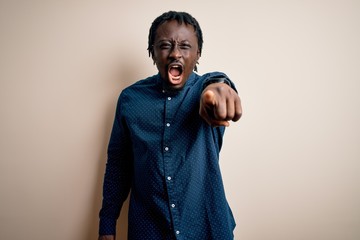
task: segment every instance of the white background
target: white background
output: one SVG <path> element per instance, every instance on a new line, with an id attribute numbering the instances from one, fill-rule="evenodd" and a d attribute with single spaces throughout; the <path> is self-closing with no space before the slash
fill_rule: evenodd
<path id="1" fill-rule="evenodd" d="M 88 240 L 97 238 L 98 213 L 101 202 L 101 189 L 106 157 L 106 150 L 118 95 L 125 86 L 157 72 L 146 52 L 148 31 L 152 21 L 165 10 L 186 10 L 199 21 L 204 33 L 204 46 L 199 68 L 201 74 L 210 71 L 224 71 L 236 84 L 243 103 L 244 114 L 240 122 L 232 124 L 227 130 L 221 155 L 221 165 L 227 197 L 236 219 L 235 240 L 360 240 L 360 28 L 360 2 L 353 0 L 303 0 L 247 1 L 243 0 L 203 1 L 176 1 L 166 0 L 138 1 L 82 1 L 0 0 L 0 235 L 0 239 L 17 239 Z M 118 225 L 119 239 L 126 240 L 126 204 Z"/>

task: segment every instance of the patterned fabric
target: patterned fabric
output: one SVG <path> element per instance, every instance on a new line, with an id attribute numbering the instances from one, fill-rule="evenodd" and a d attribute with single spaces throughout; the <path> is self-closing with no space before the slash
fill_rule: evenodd
<path id="1" fill-rule="evenodd" d="M 116 222 L 123 204 L 131 188 L 128 222 L 128 239 L 133 240 L 160 240 L 165 239 L 190 240 L 228 240 L 233 239 L 233 231 L 235 227 L 235 222 L 225 196 L 219 165 L 219 154 L 221 147 L 225 127 L 210 127 L 199 115 L 199 103 L 202 87 L 210 77 L 219 76 L 228 78 L 224 73 L 215 72 L 200 76 L 193 72 L 182 90 L 177 92 L 165 92 L 162 88 L 161 78 L 159 74 L 140 81 L 123 90 L 119 98 L 113 127 L 108 148 L 108 158 L 104 180 L 102 208 L 100 212 L 100 235 L 115 235 Z M 231 86 L 236 90 L 232 82 Z"/>

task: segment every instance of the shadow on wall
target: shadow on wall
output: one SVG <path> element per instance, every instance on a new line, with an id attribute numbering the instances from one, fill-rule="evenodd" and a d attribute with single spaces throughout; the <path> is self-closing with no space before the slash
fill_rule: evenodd
<path id="1" fill-rule="evenodd" d="M 104 119 L 104 124 L 99 131 L 103 133 L 102 138 L 102 150 L 99 154 L 98 161 L 98 166 L 96 174 L 96 180 L 93 191 L 91 208 L 88 212 L 88 216 L 86 220 L 86 227 L 84 230 L 82 239 L 86 240 L 97 239 L 98 237 L 98 225 L 99 221 L 98 214 L 101 207 L 102 197 L 102 187 L 107 157 L 107 148 L 113 123 L 117 100 L 117 98 L 122 90 L 126 87 L 138 80 L 133 73 L 137 70 L 134 68 L 135 64 L 131 65 L 129 64 L 135 61 L 128 61 L 120 64 L 119 68 L 120 72 L 115 76 L 114 81 L 110 85 L 111 89 L 119 89 L 111 103 L 106 109 Z M 117 224 L 117 233 L 116 240 L 127 240 L 128 217 L 129 197 L 124 203 Z"/>

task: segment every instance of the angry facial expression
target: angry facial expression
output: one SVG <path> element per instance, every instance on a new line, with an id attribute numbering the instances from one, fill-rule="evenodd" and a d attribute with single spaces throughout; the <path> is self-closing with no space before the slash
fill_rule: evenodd
<path id="1" fill-rule="evenodd" d="M 160 25 L 156 31 L 152 58 L 158 69 L 163 82 L 164 88 L 168 90 L 181 90 L 184 86 L 189 77 L 193 71 L 200 56 L 200 51 L 199 51 L 197 35 L 192 25 L 186 24 L 179 24 L 175 19 L 170 21 L 167 21 Z"/>

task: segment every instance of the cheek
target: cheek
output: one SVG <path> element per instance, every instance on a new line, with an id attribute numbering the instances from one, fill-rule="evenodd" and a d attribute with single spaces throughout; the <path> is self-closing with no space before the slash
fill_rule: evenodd
<path id="1" fill-rule="evenodd" d="M 155 64 L 159 72 L 164 72 L 164 66 L 163 61 L 160 60 L 162 59 L 157 58 L 153 58 L 154 64 L 154 66 Z"/>
<path id="2" fill-rule="evenodd" d="M 158 65 L 162 65 L 163 61 L 164 63 L 164 59 L 165 57 L 164 56 L 158 53 L 156 53 L 153 55 L 153 59 L 154 63 L 156 63 Z"/>
<path id="3" fill-rule="evenodd" d="M 189 59 L 190 61 L 189 62 L 190 64 L 195 66 L 199 59 L 199 55 L 195 53 L 194 54 L 193 53 Z"/>

